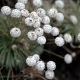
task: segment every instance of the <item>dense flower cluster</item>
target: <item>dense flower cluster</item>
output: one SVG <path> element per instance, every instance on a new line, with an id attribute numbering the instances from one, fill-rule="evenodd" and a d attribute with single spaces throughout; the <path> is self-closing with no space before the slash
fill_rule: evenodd
<path id="1" fill-rule="evenodd" d="M 61 9 L 65 7 L 65 5 L 63 1 L 61 0 L 56 0 L 54 4 L 56 5 L 54 6 L 47 11 L 43 8 L 41 7 L 43 4 L 42 0 L 32 0 L 33 6 L 38 8 L 34 9 L 36 10 L 30 11 L 27 9 L 26 8 L 26 4 L 30 1 L 26 0 L 18 0 L 18 1 L 15 5 L 15 9 L 12 9 L 8 6 L 3 6 L 1 9 L 2 14 L 4 15 L 11 16 L 13 18 L 19 18 L 21 19 L 22 17 L 24 25 L 26 25 L 26 26 L 31 28 L 32 29 L 25 34 L 27 34 L 26 37 L 32 41 L 36 41 L 38 44 L 42 45 L 46 44 L 47 40 L 46 35 L 44 34 L 49 34 L 54 37 L 54 40 L 53 40 L 56 45 L 56 46 L 61 47 L 63 47 L 65 43 L 71 43 L 73 40 L 73 38 L 71 34 L 70 33 L 60 34 L 61 30 L 59 29 L 60 28 L 54 25 L 54 27 L 51 23 L 52 21 L 50 20 L 54 19 L 57 23 L 61 23 L 63 22 L 65 18 L 64 14 L 57 10 L 59 9 L 56 8 L 61 8 Z M 46 62 L 41 61 L 39 55 L 35 54 L 35 55 L 27 57 L 26 61 L 27 65 L 31 67 L 35 67 L 36 69 L 40 71 L 44 71 L 45 69 L 45 67 L 47 67 L 47 71 L 45 71 L 45 77 L 48 79 L 53 79 L 54 77 L 54 70 L 56 69 L 56 65 L 55 62 L 51 61 L 47 62 L 46 66 L 45 63 Z M 20 37 L 22 32 L 20 28 L 15 26 L 10 30 L 10 33 L 11 37 L 15 38 Z M 71 15 L 70 14 L 69 19 L 73 25 L 76 25 L 78 22 L 78 20 L 76 16 L 75 15 Z M 72 55 L 68 54 L 67 53 L 64 57 L 64 61 L 68 64 L 70 64 L 72 61 Z M 77 36 L 77 40 L 80 41 L 80 32 Z M 63 36 L 60 36 L 61 35 Z"/>

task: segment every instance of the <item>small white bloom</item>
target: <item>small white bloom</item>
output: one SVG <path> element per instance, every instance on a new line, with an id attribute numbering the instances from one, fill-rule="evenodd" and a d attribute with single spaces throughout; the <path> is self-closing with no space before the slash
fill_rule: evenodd
<path id="1" fill-rule="evenodd" d="M 36 40 L 37 38 L 37 34 L 33 31 L 29 31 L 27 34 L 28 38 L 31 40 Z"/>
<path id="2" fill-rule="evenodd" d="M 65 33 L 67 34 L 64 34 L 64 40 L 68 43 L 72 42 L 72 37 L 69 33 Z"/>
<path id="3" fill-rule="evenodd" d="M 72 63 L 72 56 L 70 54 L 66 54 L 64 57 L 64 61 L 68 64 Z"/>
<path id="4" fill-rule="evenodd" d="M 42 23 L 47 24 L 51 23 L 50 22 L 50 18 L 47 16 L 46 16 L 42 18 Z"/>
<path id="5" fill-rule="evenodd" d="M 34 18 L 28 17 L 25 19 L 25 24 L 29 26 L 32 26 L 34 22 L 33 19 Z"/>
<path id="6" fill-rule="evenodd" d="M 34 18 L 32 19 L 37 19 L 38 17 L 38 16 L 37 12 L 33 11 L 32 11 L 30 15 L 30 17 Z"/>
<path id="7" fill-rule="evenodd" d="M 40 17 L 44 17 L 46 14 L 45 10 L 43 8 L 39 8 L 37 11 L 38 16 Z"/>
<path id="8" fill-rule="evenodd" d="M 78 33 L 77 40 L 80 41 L 80 33 Z"/>
<path id="9" fill-rule="evenodd" d="M 21 17 L 21 13 L 20 10 L 16 9 L 13 9 L 11 15 L 11 17 L 20 18 Z"/>
<path id="10" fill-rule="evenodd" d="M 15 8 L 20 10 L 25 9 L 25 5 L 23 3 L 19 2 L 18 1 L 15 5 Z"/>
<path id="11" fill-rule="evenodd" d="M 61 13 L 56 13 L 55 19 L 59 22 L 62 22 L 64 19 L 64 15 Z"/>
<path id="12" fill-rule="evenodd" d="M 47 69 L 50 70 L 51 70 L 51 71 L 56 69 L 56 63 L 52 61 L 48 61 L 50 62 L 47 62 Z"/>
<path id="13" fill-rule="evenodd" d="M 36 28 L 35 31 L 38 36 L 42 36 L 44 32 L 42 28 Z"/>
<path id="14" fill-rule="evenodd" d="M 26 62 L 29 67 L 30 66 L 35 66 L 36 65 L 36 61 L 34 57 L 30 56 L 26 59 Z"/>
<path id="15" fill-rule="evenodd" d="M 38 61 L 35 66 L 37 70 L 42 71 L 45 69 L 45 63 L 42 61 Z"/>
<path id="16" fill-rule="evenodd" d="M 44 32 L 47 33 L 51 33 L 52 27 L 51 25 L 44 25 L 43 28 Z"/>
<path id="17" fill-rule="evenodd" d="M 45 44 L 46 42 L 46 38 L 44 36 L 40 36 L 39 38 L 38 36 L 37 42 L 41 45 Z"/>
<path id="18" fill-rule="evenodd" d="M 52 71 L 47 70 L 45 73 L 45 77 L 48 79 L 53 79 L 54 77 L 54 72 Z"/>
<path id="19" fill-rule="evenodd" d="M 56 27 L 52 27 L 52 31 L 51 32 L 52 36 L 56 36 L 59 35 L 59 29 Z"/>
<path id="20" fill-rule="evenodd" d="M 38 54 L 34 54 L 33 56 L 37 62 L 38 61 L 39 61 L 40 58 Z"/>
<path id="21" fill-rule="evenodd" d="M 63 1 L 61 0 L 56 0 L 55 3 L 56 6 L 60 8 L 64 8 L 65 5 Z"/>
<path id="22" fill-rule="evenodd" d="M 57 15 L 55 14 L 58 13 L 57 9 L 53 8 L 52 8 L 48 11 L 48 15 L 53 18 Z"/>
<path id="23" fill-rule="evenodd" d="M 35 28 L 39 28 L 41 24 L 39 20 L 38 19 L 34 19 L 33 27 Z"/>
<path id="24" fill-rule="evenodd" d="M 55 44 L 60 47 L 62 47 L 64 44 L 65 43 L 63 38 L 61 37 L 56 37 L 55 40 Z"/>
<path id="25" fill-rule="evenodd" d="M 15 38 L 20 36 L 21 34 L 21 30 L 20 29 L 15 27 L 16 28 L 12 28 L 10 31 L 10 35 L 13 37 L 15 37 Z"/>
<path id="26" fill-rule="evenodd" d="M 70 15 L 70 20 L 74 25 L 78 23 L 78 20 L 76 16 L 74 15 Z"/>
<path id="27" fill-rule="evenodd" d="M 33 5 L 37 7 L 41 7 L 42 5 L 42 0 L 33 0 Z"/>
<path id="28" fill-rule="evenodd" d="M 28 0 L 18 0 L 18 2 L 24 3 L 24 4 L 28 3 Z"/>
<path id="29" fill-rule="evenodd" d="M 30 13 L 29 12 L 27 9 L 23 9 L 22 11 L 21 9 L 21 15 L 24 17 L 28 17 Z"/>
<path id="30" fill-rule="evenodd" d="M 3 6 L 1 9 L 2 14 L 6 15 L 10 15 L 11 13 L 11 8 L 8 6 Z"/>

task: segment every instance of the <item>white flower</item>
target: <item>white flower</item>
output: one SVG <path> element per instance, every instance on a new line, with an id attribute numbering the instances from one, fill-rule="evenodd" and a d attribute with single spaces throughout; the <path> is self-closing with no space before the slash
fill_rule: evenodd
<path id="1" fill-rule="evenodd" d="M 28 38 L 31 40 L 36 40 L 37 38 L 37 34 L 33 31 L 29 31 L 27 34 Z"/>
<path id="2" fill-rule="evenodd" d="M 30 66 L 35 66 L 36 65 L 36 61 L 34 57 L 30 56 L 26 59 L 26 62 L 29 67 Z"/>
<path id="3" fill-rule="evenodd" d="M 56 69 L 56 63 L 52 61 L 48 61 L 50 62 L 47 62 L 47 69 L 50 70 L 51 70 L 51 71 Z"/>
<path id="4" fill-rule="evenodd" d="M 33 5 L 37 7 L 41 7 L 42 5 L 42 0 L 33 0 Z"/>
<path id="5" fill-rule="evenodd" d="M 44 32 L 47 33 L 51 33 L 52 27 L 51 25 L 44 25 L 43 28 Z"/>
<path id="6" fill-rule="evenodd" d="M 54 72 L 52 71 L 47 70 L 45 73 L 45 77 L 48 79 L 53 79 L 54 77 Z"/>
<path id="7" fill-rule="evenodd" d="M 20 18 L 21 17 L 21 13 L 20 10 L 16 9 L 13 9 L 11 15 L 11 17 Z"/>
<path id="8" fill-rule="evenodd" d="M 37 70 L 42 71 L 45 69 L 45 63 L 42 61 L 38 61 L 35 66 Z"/>
<path id="9" fill-rule="evenodd" d="M 21 34 L 21 30 L 18 28 L 15 27 L 10 30 L 10 34 L 12 37 L 16 37 L 15 38 L 20 36 Z"/>
<path id="10" fill-rule="evenodd" d="M 56 27 L 52 27 L 52 31 L 51 32 L 52 36 L 56 36 L 59 35 L 59 29 Z"/>
<path id="11" fill-rule="evenodd" d="M 18 2 L 24 3 L 24 4 L 28 3 L 28 0 L 18 0 Z"/>
<path id="12" fill-rule="evenodd" d="M 62 47 L 64 44 L 65 43 L 63 38 L 61 37 L 56 37 L 55 40 L 55 44 L 60 47 Z"/>
<path id="13" fill-rule="evenodd" d="M 64 57 L 64 61 L 68 64 L 72 63 L 72 56 L 70 54 L 66 54 Z"/>
<path id="14" fill-rule="evenodd" d="M 58 12 L 57 9 L 53 8 L 52 8 L 48 11 L 48 15 L 53 18 L 54 18 L 57 12 Z"/>
<path id="15" fill-rule="evenodd" d="M 55 3 L 56 6 L 60 8 L 64 8 L 65 5 L 63 1 L 61 0 L 56 0 Z"/>
<path id="16" fill-rule="evenodd" d="M 78 20 L 76 16 L 74 15 L 70 15 L 70 20 L 74 25 L 78 23 Z"/>
<path id="17" fill-rule="evenodd" d="M 6 15 L 10 15 L 11 13 L 11 8 L 8 6 L 3 6 L 1 9 L 2 14 Z"/>
<path id="18" fill-rule="evenodd" d="M 15 5 L 15 8 L 20 10 L 25 9 L 25 5 L 23 3 L 19 2 L 18 1 Z"/>
<path id="19" fill-rule="evenodd" d="M 68 43 L 72 42 L 72 37 L 69 33 L 65 33 L 67 34 L 64 34 L 64 40 Z"/>
<path id="20" fill-rule="evenodd" d="M 34 19 L 33 27 L 35 28 L 39 28 L 41 24 L 39 20 L 38 19 Z"/>
<path id="21" fill-rule="evenodd" d="M 28 17 L 30 13 L 29 12 L 28 10 L 24 9 L 22 10 L 21 11 L 21 15 L 24 17 Z"/>
<path id="22" fill-rule="evenodd" d="M 42 28 L 36 28 L 35 31 L 38 36 L 42 36 L 44 32 Z"/>
<path id="23" fill-rule="evenodd" d="M 59 22 L 62 22 L 64 19 L 64 15 L 61 13 L 56 13 L 55 19 Z"/>
<path id="24" fill-rule="evenodd" d="M 51 23 L 50 22 L 50 18 L 47 16 L 46 16 L 42 18 L 42 23 L 47 24 Z"/>
<path id="25" fill-rule="evenodd" d="M 44 36 L 40 36 L 39 38 L 38 36 L 37 42 L 41 45 L 45 44 L 46 42 L 46 38 Z"/>
<path id="26" fill-rule="evenodd" d="M 39 17 L 37 13 L 38 12 L 32 11 L 30 15 L 30 17 L 34 18 L 32 19 L 37 19 Z"/>
<path id="27" fill-rule="evenodd" d="M 80 41 L 80 33 L 78 33 L 77 40 Z"/>
<path id="28" fill-rule="evenodd" d="M 28 17 L 25 19 L 25 24 L 29 26 L 32 26 L 34 22 L 33 19 L 34 18 Z"/>
<path id="29" fill-rule="evenodd" d="M 43 8 L 39 8 L 37 11 L 38 16 L 40 17 L 44 17 L 46 14 L 45 10 Z"/>
<path id="30" fill-rule="evenodd" d="M 38 54 L 34 54 L 33 56 L 37 62 L 38 61 L 39 61 L 40 58 Z"/>

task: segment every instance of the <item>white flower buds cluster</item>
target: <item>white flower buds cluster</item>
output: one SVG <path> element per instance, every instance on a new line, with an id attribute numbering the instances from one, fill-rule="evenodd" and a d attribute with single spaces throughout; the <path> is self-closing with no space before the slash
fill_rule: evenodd
<path id="1" fill-rule="evenodd" d="M 27 65 L 31 67 L 35 67 L 38 71 L 44 71 L 45 68 L 47 65 L 47 71 L 45 71 L 45 77 L 48 79 L 53 79 L 54 77 L 54 71 L 56 68 L 56 63 L 52 61 L 47 62 L 46 66 L 44 65 L 46 64 L 42 61 L 40 59 L 39 55 L 35 54 L 33 56 L 29 56 L 26 60 Z M 39 60 L 40 60 L 40 61 L 39 62 Z"/>
<path id="2" fill-rule="evenodd" d="M 53 79 L 55 75 L 54 72 L 54 71 L 56 68 L 56 63 L 52 61 L 48 61 L 50 62 L 47 62 L 47 71 L 45 73 L 45 77 L 48 79 Z"/>

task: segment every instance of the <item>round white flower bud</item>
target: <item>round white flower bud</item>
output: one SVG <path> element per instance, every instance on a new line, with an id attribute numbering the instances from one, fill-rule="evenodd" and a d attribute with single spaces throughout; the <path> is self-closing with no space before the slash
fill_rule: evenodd
<path id="1" fill-rule="evenodd" d="M 68 64 L 72 63 L 72 56 L 70 54 L 66 54 L 64 57 L 64 61 Z"/>
<path id="2" fill-rule="evenodd" d="M 21 34 L 21 30 L 18 28 L 15 27 L 10 30 L 10 34 L 12 37 L 16 37 L 15 38 L 20 36 Z"/>
<path id="3" fill-rule="evenodd" d="M 25 9 L 25 5 L 23 3 L 19 2 L 18 1 L 15 5 L 15 8 L 20 10 Z"/>
<path id="4" fill-rule="evenodd" d="M 20 18 L 21 17 L 21 13 L 20 10 L 16 9 L 13 9 L 11 15 L 11 17 Z"/>
<path id="5" fill-rule="evenodd" d="M 27 34 L 28 38 L 31 40 L 36 40 L 37 38 L 37 34 L 33 31 L 29 31 Z"/>
<path id="6" fill-rule="evenodd" d="M 39 61 L 40 58 L 38 54 L 34 54 L 33 56 L 37 62 L 38 61 Z"/>
<path id="7" fill-rule="evenodd" d="M 37 13 L 38 12 L 32 11 L 30 15 L 30 17 L 34 18 L 32 19 L 37 19 L 39 17 Z"/>
<path id="8" fill-rule="evenodd" d="M 63 1 L 61 0 L 56 0 L 55 3 L 56 6 L 60 8 L 64 8 L 65 5 Z"/>
<path id="9" fill-rule="evenodd" d="M 36 28 L 35 31 L 38 36 L 42 36 L 44 32 L 42 28 Z"/>
<path id="10" fill-rule="evenodd" d="M 11 13 L 11 8 L 8 6 L 3 6 L 1 9 L 2 14 L 6 15 L 10 15 Z"/>
<path id="11" fill-rule="evenodd" d="M 37 19 L 35 19 L 33 25 L 34 28 L 39 28 L 41 24 L 39 20 Z"/>
<path id="12" fill-rule="evenodd" d="M 24 17 L 28 17 L 30 13 L 29 12 L 28 10 L 24 9 L 22 10 L 21 11 L 21 15 Z"/>
<path id="13" fill-rule="evenodd" d="M 34 57 L 30 56 L 26 59 L 26 62 L 29 67 L 30 66 L 35 66 L 36 65 L 36 61 Z"/>
<path id="14" fill-rule="evenodd" d="M 47 16 L 46 16 L 42 18 L 42 23 L 47 24 L 51 23 L 50 22 L 50 18 Z"/>
<path id="15" fill-rule="evenodd" d="M 72 42 L 72 37 L 69 33 L 65 33 L 67 34 L 64 34 L 64 40 L 68 43 Z"/>
<path id="16" fill-rule="evenodd" d="M 56 27 L 52 27 L 52 31 L 51 32 L 52 36 L 58 36 L 59 34 L 59 29 Z"/>
<path id="17" fill-rule="evenodd" d="M 65 43 L 63 38 L 61 37 L 56 37 L 55 40 L 55 44 L 60 47 L 62 47 L 64 44 Z"/>
<path id="18" fill-rule="evenodd" d="M 41 7 L 42 5 L 42 0 L 33 0 L 33 5 L 37 7 Z"/>
<path id="19" fill-rule="evenodd" d="M 77 40 L 80 41 L 80 33 L 78 33 Z"/>
<path id="20" fill-rule="evenodd" d="M 52 30 L 52 26 L 50 25 L 44 25 L 43 28 L 44 32 L 47 33 L 51 33 Z"/>
<path id="21" fill-rule="evenodd" d="M 18 2 L 24 3 L 24 4 L 28 3 L 28 0 L 18 0 Z"/>
<path id="22" fill-rule="evenodd" d="M 38 36 L 37 42 L 41 45 L 45 44 L 46 42 L 46 38 L 44 36 L 40 36 L 39 38 Z"/>
<path id="23" fill-rule="evenodd" d="M 50 70 L 51 70 L 51 71 L 56 69 L 56 63 L 52 61 L 48 61 L 50 62 L 47 62 L 47 69 Z"/>
<path id="24" fill-rule="evenodd" d="M 53 18 L 57 15 L 55 14 L 58 13 L 57 9 L 53 8 L 52 8 L 48 11 L 48 15 Z"/>
<path id="25" fill-rule="evenodd" d="M 62 22 L 64 19 L 64 15 L 61 13 L 56 13 L 55 19 L 59 22 Z"/>
<path id="26" fill-rule="evenodd" d="M 42 61 L 38 61 L 35 66 L 37 70 L 42 71 L 45 69 L 45 63 Z"/>
<path id="27" fill-rule="evenodd" d="M 76 16 L 74 15 L 70 15 L 70 20 L 74 25 L 78 23 L 78 20 Z"/>
<path id="28" fill-rule="evenodd" d="M 28 17 L 25 19 L 25 24 L 28 26 L 32 26 L 34 22 L 33 19 L 34 18 Z"/>
<path id="29" fill-rule="evenodd" d="M 45 10 L 43 8 L 39 8 L 37 11 L 38 16 L 40 17 L 44 17 L 46 14 Z"/>
<path id="30" fill-rule="evenodd" d="M 48 79 L 53 79 L 55 74 L 53 73 L 55 72 L 51 71 L 47 70 L 45 73 L 45 77 Z"/>

